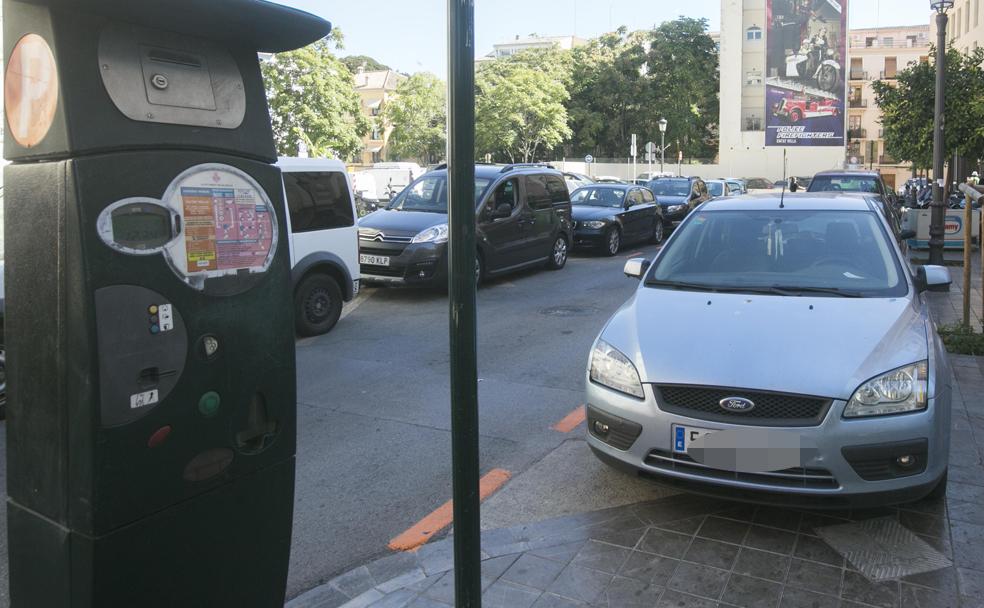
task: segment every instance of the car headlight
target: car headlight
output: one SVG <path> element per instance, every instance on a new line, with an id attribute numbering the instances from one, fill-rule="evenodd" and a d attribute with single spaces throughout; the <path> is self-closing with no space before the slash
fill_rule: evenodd
<path id="1" fill-rule="evenodd" d="M 424 230 L 412 238 L 411 243 L 427 243 L 429 242 L 438 243 L 448 242 L 448 224 L 440 224 Z"/>
<path id="2" fill-rule="evenodd" d="M 603 340 L 598 340 L 591 353 L 590 370 L 590 380 L 615 390 L 641 399 L 645 396 L 637 370 L 630 360 L 622 353 Z"/>
<path id="3" fill-rule="evenodd" d="M 588 221 L 580 222 L 580 225 L 585 228 L 592 229 L 598 229 L 603 228 L 606 224 L 606 222 L 601 220 L 594 220 Z"/>
<path id="4" fill-rule="evenodd" d="M 667 208 L 668 213 L 676 213 L 682 211 L 688 207 L 685 205 L 672 205 Z"/>
<path id="5" fill-rule="evenodd" d="M 893 370 L 867 381 L 856 390 L 845 408 L 844 417 L 850 418 L 885 415 L 922 410 L 927 407 L 928 397 L 928 361 L 923 361 Z"/>

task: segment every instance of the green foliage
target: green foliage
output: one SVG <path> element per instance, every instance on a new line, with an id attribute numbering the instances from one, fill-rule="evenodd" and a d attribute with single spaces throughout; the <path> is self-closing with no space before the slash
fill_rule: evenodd
<path id="1" fill-rule="evenodd" d="M 962 324 L 955 324 L 951 325 L 943 325 L 938 328 L 939 333 L 949 353 L 967 355 L 984 356 L 984 333 L 975 332 L 973 329 Z"/>
<path id="2" fill-rule="evenodd" d="M 361 67 L 366 71 L 371 71 L 390 70 L 389 66 L 383 64 L 371 57 L 364 55 L 352 55 L 341 58 L 341 62 L 353 73 L 357 73 Z"/>
<path id="3" fill-rule="evenodd" d="M 522 52 L 509 58 L 480 64 L 476 74 L 476 152 L 480 158 L 487 153 L 507 158 L 512 162 L 530 162 L 549 149 L 560 144 L 571 136 L 565 104 L 569 97 L 566 85 L 565 53 L 554 49 Z"/>
<path id="4" fill-rule="evenodd" d="M 396 96 L 384 107 L 384 121 L 394 127 L 389 139 L 390 150 L 399 157 L 416 159 L 428 162 L 445 154 L 446 148 L 446 85 L 434 75 L 427 73 L 418 73 L 403 81 L 396 90 Z"/>
<path id="5" fill-rule="evenodd" d="M 897 74 L 897 86 L 885 81 L 877 81 L 872 84 L 876 97 L 876 102 L 881 110 L 886 152 L 899 160 L 912 162 L 919 167 L 931 167 L 933 155 L 933 128 L 935 108 L 935 50 L 929 63 L 912 63 Z M 945 101 L 944 158 L 951 158 L 954 153 L 977 158 L 984 147 L 984 71 L 980 66 L 984 61 L 984 48 L 965 54 L 952 48 L 947 51 Z"/>
<path id="6" fill-rule="evenodd" d="M 370 123 L 361 111 L 360 97 L 354 89 L 352 72 L 332 53 L 332 44 L 341 49 L 341 35 L 337 34 L 300 49 L 276 55 L 262 66 L 277 152 L 281 155 L 296 155 L 301 141 L 305 142 L 311 156 L 335 156 L 348 160 L 362 151 L 362 138 L 369 131 Z"/>
<path id="7" fill-rule="evenodd" d="M 680 141 L 680 146 L 686 156 L 709 157 L 716 155 L 717 139 L 719 73 L 717 53 L 713 42 L 706 33 L 707 21 L 702 19 L 681 18 L 664 23 L 653 30 L 629 33 L 624 27 L 612 33 L 606 34 L 573 51 L 572 83 L 570 109 L 574 134 L 571 146 L 578 152 L 590 152 L 599 157 L 623 157 L 628 155 L 628 142 L 633 131 L 644 140 L 659 141 L 658 121 L 662 116 L 668 120 L 667 142 Z"/>

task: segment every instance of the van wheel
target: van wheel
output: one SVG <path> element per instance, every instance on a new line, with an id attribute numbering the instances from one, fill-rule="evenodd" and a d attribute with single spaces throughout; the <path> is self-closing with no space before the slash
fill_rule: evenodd
<path id="1" fill-rule="evenodd" d="M 340 318 L 343 297 L 340 287 L 332 277 L 325 274 L 313 274 L 304 279 L 295 292 L 295 323 L 297 333 L 302 336 L 311 336 L 323 334 L 331 330 Z"/>
<path id="2" fill-rule="evenodd" d="M 546 265 L 547 269 L 556 270 L 562 269 L 566 264 L 568 257 L 568 250 L 569 248 L 567 240 L 563 235 L 558 235 L 555 240 Z"/>

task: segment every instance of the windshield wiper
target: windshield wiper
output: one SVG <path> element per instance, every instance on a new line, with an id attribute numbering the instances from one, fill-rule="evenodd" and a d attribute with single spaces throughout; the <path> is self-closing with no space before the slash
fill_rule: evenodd
<path id="1" fill-rule="evenodd" d="M 719 293 L 740 293 L 763 294 L 790 296 L 796 296 L 805 293 L 823 293 L 842 297 L 857 298 L 863 297 L 861 293 L 835 288 L 800 286 L 784 286 L 780 285 L 768 286 L 745 286 L 711 285 L 673 281 L 651 280 L 644 283 L 648 287 L 668 287 L 673 289 Z"/>
<path id="2" fill-rule="evenodd" d="M 831 287 L 795 286 L 774 285 L 768 288 L 766 288 L 783 295 L 795 295 L 805 293 L 819 293 L 851 298 L 860 298 L 864 296 L 861 293 L 854 291 Z"/>
<path id="3" fill-rule="evenodd" d="M 691 283 L 675 281 L 655 280 L 649 280 L 644 284 L 648 287 L 665 287 L 682 290 L 698 291 L 717 292 L 719 288 L 711 285 Z"/>

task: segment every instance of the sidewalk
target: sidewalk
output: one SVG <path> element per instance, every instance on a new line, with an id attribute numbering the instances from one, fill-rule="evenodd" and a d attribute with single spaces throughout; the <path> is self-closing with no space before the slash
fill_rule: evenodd
<path id="1" fill-rule="evenodd" d="M 963 255 L 962 251 L 944 251 L 944 257 L 947 262 L 960 262 L 961 266 L 949 266 L 953 283 L 948 293 L 931 293 L 930 306 L 937 323 L 941 325 L 949 325 L 963 323 Z M 980 251 L 975 249 L 972 253 L 971 294 L 971 314 L 972 326 L 976 331 L 980 331 L 984 320 L 984 301 L 982 301 Z M 917 258 L 925 258 L 928 254 L 925 250 L 910 252 L 910 257 Z"/>
<path id="2" fill-rule="evenodd" d="M 635 607 L 684 608 L 746 607 L 819 608 L 984 608 L 984 358 L 951 355 L 955 376 L 948 495 L 945 501 L 929 501 L 889 508 L 845 511 L 814 511 L 747 505 L 681 493 L 647 502 L 483 532 L 483 605 L 487 608 Z M 453 605 L 452 538 L 426 544 L 415 553 L 396 553 L 355 569 L 288 602 L 287 608 L 394 607 L 445 608 Z M 952 269 L 957 282 L 949 294 L 930 294 L 933 309 L 941 324 L 960 320 L 960 269 Z M 899 544 L 891 557 L 868 550 L 874 543 L 856 547 L 866 537 Z"/>

